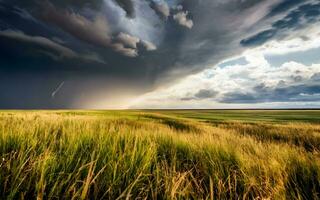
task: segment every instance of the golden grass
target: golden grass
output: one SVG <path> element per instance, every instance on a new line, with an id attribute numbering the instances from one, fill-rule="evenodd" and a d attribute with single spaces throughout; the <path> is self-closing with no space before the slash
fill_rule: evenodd
<path id="1" fill-rule="evenodd" d="M 82 113 L 78 115 L 61 112 L 2 112 L 0 116 L 0 186 L 0 199 L 191 199 L 320 199 L 320 185 L 319 126 L 305 123 L 284 124 L 280 125 L 263 123 L 251 124 L 236 122 L 213 124 L 207 124 L 195 121 L 142 113 L 128 117 L 125 113 L 120 114 L 108 113 L 107 116 Z"/>

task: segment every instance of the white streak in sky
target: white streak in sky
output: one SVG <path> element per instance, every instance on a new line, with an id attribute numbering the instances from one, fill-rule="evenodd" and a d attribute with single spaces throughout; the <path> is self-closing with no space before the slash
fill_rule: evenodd
<path id="1" fill-rule="evenodd" d="M 56 93 L 58 93 L 61 88 L 62 88 L 64 84 L 64 80 L 61 84 L 60 82 L 60 85 L 53 91 L 51 95 L 53 99 L 54 98 L 55 98 Z"/>

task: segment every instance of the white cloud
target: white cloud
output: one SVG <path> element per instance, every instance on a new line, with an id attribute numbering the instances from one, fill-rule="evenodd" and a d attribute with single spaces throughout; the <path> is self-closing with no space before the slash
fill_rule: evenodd
<path id="1" fill-rule="evenodd" d="M 120 32 L 117 37 L 117 39 L 125 45 L 131 48 L 136 49 L 137 47 L 137 43 L 141 42 L 140 41 L 140 39 L 136 37 L 130 35 L 122 32 Z"/>
<path id="2" fill-rule="evenodd" d="M 159 12 L 166 20 L 170 15 L 170 9 L 168 5 L 164 0 L 163 2 L 157 3 L 155 3 L 154 8 L 157 12 Z"/>
<path id="3" fill-rule="evenodd" d="M 133 35 L 143 40 L 149 41 L 156 45 L 157 45 L 161 42 L 163 38 L 165 33 L 164 24 L 163 20 L 161 20 L 150 6 L 148 1 L 134 1 L 136 10 L 135 17 L 131 18 L 126 17 L 126 13 L 113 1 L 109 0 L 104 0 L 104 6 L 102 9 L 102 11 L 111 22 L 112 30 L 115 32 L 125 32 L 131 35 Z"/>
<path id="4" fill-rule="evenodd" d="M 145 47 L 147 51 L 153 51 L 157 49 L 157 47 L 152 43 L 148 41 L 142 40 L 141 42 L 144 47 Z"/>
<path id="5" fill-rule="evenodd" d="M 139 54 L 137 46 L 138 43 L 141 43 L 144 48 L 148 51 L 152 51 L 157 49 L 157 48 L 153 43 L 149 42 L 128 34 L 120 32 L 116 38 L 117 42 L 111 45 L 116 52 L 122 53 L 120 54 L 130 57 L 137 57 Z"/>
<path id="6" fill-rule="evenodd" d="M 192 20 L 187 18 L 188 14 L 188 11 L 181 11 L 179 12 L 173 16 L 174 20 L 179 24 L 182 26 L 184 26 L 190 29 L 194 26 L 192 25 L 194 25 Z"/>
<path id="7" fill-rule="evenodd" d="M 260 47 L 255 48 L 254 51 L 259 51 L 265 54 L 272 55 L 284 55 L 289 53 L 298 52 L 304 51 L 320 47 L 320 29 L 319 31 L 320 22 L 305 28 L 302 30 L 293 32 L 281 41 L 276 41 L 276 40 L 268 42 Z"/>
<path id="8" fill-rule="evenodd" d="M 117 52 L 121 53 L 123 55 L 130 57 L 134 57 L 138 56 L 138 51 L 135 49 L 131 48 L 127 48 L 123 45 L 125 44 L 120 43 L 116 43 L 112 45 L 114 50 Z"/>
<path id="9" fill-rule="evenodd" d="M 192 75 L 184 79 L 172 86 L 167 88 L 160 88 L 150 93 L 144 95 L 136 99 L 132 102 L 131 107 L 136 108 L 230 108 L 238 108 L 251 106 L 254 107 L 266 107 L 275 108 L 271 106 L 288 107 L 292 107 L 320 105 L 319 102 L 308 103 L 308 99 L 312 97 L 318 98 L 317 92 L 313 94 L 301 92 L 300 96 L 289 98 L 286 104 L 282 103 L 284 98 L 280 100 L 277 99 L 259 102 L 256 104 L 248 104 L 230 103 L 232 104 L 221 103 L 229 94 L 255 94 L 261 98 L 258 89 L 265 90 L 270 93 L 278 88 L 282 89 L 291 88 L 292 92 L 297 93 L 298 88 L 317 85 L 319 83 L 315 77 L 320 74 L 320 64 L 305 65 L 297 62 L 287 62 L 279 67 L 272 66 L 265 58 L 265 55 L 278 53 L 285 54 L 283 51 L 289 52 L 294 51 L 305 51 L 306 47 L 296 46 L 290 46 L 291 40 L 281 42 L 272 42 L 267 44 L 262 47 L 247 51 L 243 54 L 248 64 L 236 64 L 222 67 L 216 66 L 197 74 Z M 309 36 L 309 45 L 306 46 L 312 48 L 316 46 L 320 36 L 312 33 Z M 208 98 L 196 98 L 196 94 L 203 90 L 215 92 L 218 94 L 208 96 Z M 306 99 L 306 102 L 296 102 L 295 99 Z M 300 40 L 299 38 L 292 40 Z"/>

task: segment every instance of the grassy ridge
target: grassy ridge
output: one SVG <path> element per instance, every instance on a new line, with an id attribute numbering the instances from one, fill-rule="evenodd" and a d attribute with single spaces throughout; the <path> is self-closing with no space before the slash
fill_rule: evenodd
<path id="1" fill-rule="evenodd" d="M 203 120 L 202 113 L 194 111 L 193 115 L 198 115 L 198 121 L 176 111 L 159 112 L 131 111 L 35 111 L 31 112 L 7 111 L 0 113 L 0 199 L 147 199 L 179 199 L 183 198 L 206 199 L 253 199 L 260 198 L 283 199 L 320 199 L 320 181 L 320 125 L 314 122 L 287 122 L 282 119 L 281 123 L 271 123 L 267 120 L 241 122 L 229 117 L 220 122 L 214 119 L 222 117 L 211 112 L 211 120 Z"/>

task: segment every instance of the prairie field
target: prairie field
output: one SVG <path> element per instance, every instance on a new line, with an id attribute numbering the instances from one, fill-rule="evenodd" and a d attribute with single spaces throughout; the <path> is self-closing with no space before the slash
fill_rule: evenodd
<path id="1" fill-rule="evenodd" d="M 115 111 L 83 111 L 54 110 L 50 111 L 0 111 L 0 199 L 174 199 L 320 199 L 320 111 L 312 110 L 291 111 L 287 110 L 141 110 Z"/>

